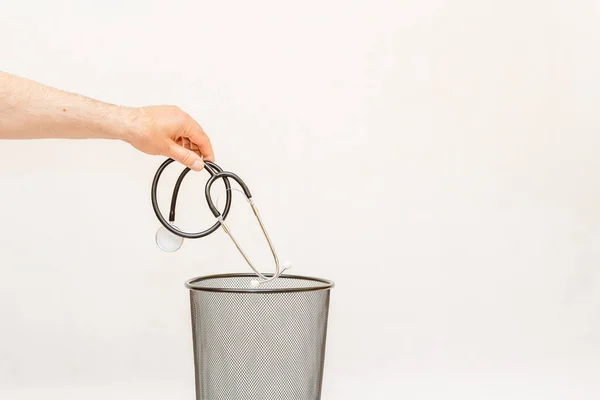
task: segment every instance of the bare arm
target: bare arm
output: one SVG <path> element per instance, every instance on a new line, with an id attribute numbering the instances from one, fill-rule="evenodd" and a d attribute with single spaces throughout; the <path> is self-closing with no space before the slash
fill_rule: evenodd
<path id="1" fill-rule="evenodd" d="M 200 170 L 203 166 L 202 158 L 213 162 L 214 156 L 210 140 L 198 123 L 176 106 L 158 106 L 131 108 L 105 103 L 75 94 L 69 93 L 0 71 L 0 139 L 37 139 L 50 138 L 81 139 L 90 138 L 122 140 L 129 143 L 144 153 L 170 157 L 195 170 Z"/>

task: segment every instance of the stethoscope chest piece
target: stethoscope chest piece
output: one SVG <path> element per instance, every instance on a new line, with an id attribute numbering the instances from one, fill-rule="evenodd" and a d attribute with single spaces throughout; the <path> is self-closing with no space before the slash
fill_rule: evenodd
<path id="1" fill-rule="evenodd" d="M 184 238 L 175 234 L 168 230 L 164 226 L 160 226 L 157 231 L 155 237 L 155 241 L 158 247 L 162 250 L 166 252 L 176 252 L 183 246 Z M 173 227 L 178 228 L 173 225 Z"/>

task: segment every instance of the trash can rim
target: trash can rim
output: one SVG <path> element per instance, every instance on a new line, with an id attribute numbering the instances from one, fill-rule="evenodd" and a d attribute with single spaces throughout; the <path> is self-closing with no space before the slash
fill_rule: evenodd
<path id="1" fill-rule="evenodd" d="M 313 281 L 322 283 L 322 285 L 301 287 L 267 288 L 231 288 L 194 286 L 194 284 L 203 281 L 214 279 L 229 278 L 252 277 L 256 277 L 256 274 L 248 273 L 229 273 L 227 274 L 218 274 L 196 277 L 186 281 L 185 285 L 189 290 L 214 292 L 233 293 L 278 293 L 301 292 L 324 290 L 328 290 L 334 287 L 334 283 L 332 281 L 320 278 L 296 275 L 292 275 L 284 274 L 280 275 L 278 279 L 293 279 Z M 263 274 L 268 277 L 273 274 Z"/>

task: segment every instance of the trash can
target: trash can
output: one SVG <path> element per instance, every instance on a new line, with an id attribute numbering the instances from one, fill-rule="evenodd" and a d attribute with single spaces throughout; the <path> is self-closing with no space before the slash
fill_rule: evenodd
<path id="1" fill-rule="evenodd" d="M 255 287 L 251 283 L 257 276 L 253 274 L 225 274 L 200 277 L 189 280 L 186 285 L 190 292 L 197 400 L 317 400 L 321 397 L 330 293 L 334 283 L 323 279 L 291 275 L 282 275 L 278 278 Z"/>

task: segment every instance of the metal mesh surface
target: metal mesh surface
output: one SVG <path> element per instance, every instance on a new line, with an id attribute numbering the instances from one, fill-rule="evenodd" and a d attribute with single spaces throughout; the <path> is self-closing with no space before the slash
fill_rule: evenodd
<path id="1" fill-rule="evenodd" d="M 255 276 L 231 275 L 190 281 L 190 290 L 196 374 L 196 400 L 320 400 L 331 282 L 309 278 L 284 276 L 260 286 L 259 291 L 251 287 L 250 282 Z"/>

